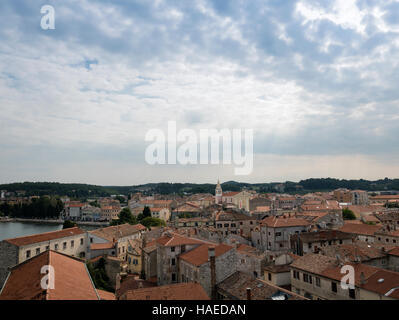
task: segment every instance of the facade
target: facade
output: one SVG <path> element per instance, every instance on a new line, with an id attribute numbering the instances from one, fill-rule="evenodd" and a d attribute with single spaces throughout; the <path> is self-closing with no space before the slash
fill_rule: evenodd
<path id="1" fill-rule="evenodd" d="M 216 285 L 231 275 L 236 271 L 236 253 L 234 247 L 223 244 L 215 245 L 203 244 L 198 247 L 184 253 L 179 256 L 179 282 L 196 282 L 201 284 L 208 296 L 213 297 L 216 289 Z M 214 263 L 211 261 L 213 255 Z"/>
<path id="2" fill-rule="evenodd" d="M 166 222 L 170 220 L 171 214 L 170 209 L 163 207 L 154 207 L 150 208 L 151 213 L 151 217 L 160 219 Z"/>
<path id="3" fill-rule="evenodd" d="M 294 261 L 291 265 L 291 285 L 293 291 L 310 299 L 317 300 L 395 300 L 399 299 L 399 293 L 397 289 L 399 286 L 399 273 L 378 268 L 359 263 L 345 263 L 345 265 L 353 267 L 355 278 L 354 288 L 343 288 L 341 285 L 341 280 L 343 276 L 341 269 L 344 265 L 344 263 L 338 259 L 325 256 L 318 254 L 308 254 Z"/>
<path id="4" fill-rule="evenodd" d="M 119 258 L 122 261 L 127 261 L 127 251 L 129 243 L 128 244 L 129 240 L 140 239 L 142 238 L 143 233 L 145 233 L 147 229 L 143 225 L 139 224 L 135 225 L 125 224 L 121 224 L 123 225 L 112 226 L 89 231 L 88 235 L 90 243 L 90 247 L 93 248 L 93 245 L 109 246 L 110 249 L 114 247 L 115 256 Z M 90 258 L 93 258 L 92 253 L 90 250 Z"/>
<path id="5" fill-rule="evenodd" d="M 255 232 L 253 234 L 252 240 L 255 246 L 261 250 L 274 252 L 274 254 L 278 254 L 287 252 L 291 250 L 290 237 L 293 235 L 308 231 L 311 225 L 307 220 L 299 218 L 283 216 L 284 217 L 277 217 L 271 216 L 261 221 L 259 229 Z"/>
<path id="6" fill-rule="evenodd" d="M 231 234 L 240 235 L 249 238 L 252 232 L 256 225 L 256 218 L 240 213 L 232 211 L 222 211 L 217 214 L 215 220 L 215 228 L 221 235 L 225 237 Z"/>
<path id="7" fill-rule="evenodd" d="M 338 244 L 351 244 L 354 240 L 355 236 L 351 234 L 335 230 L 324 230 L 316 232 L 309 232 L 291 235 L 291 246 L 293 253 L 301 256 L 308 253 L 317 253 L 324 247 L 333 245 Z"/>

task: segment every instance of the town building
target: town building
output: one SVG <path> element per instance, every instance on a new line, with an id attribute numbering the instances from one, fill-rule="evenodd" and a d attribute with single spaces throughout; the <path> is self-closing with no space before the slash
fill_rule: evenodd
<path id="1" fill-rule="evenodd" d="M 307 232 L 303 233 L 295 234 L 291 236 L 291 246 L 293 253 L 301 256 L 310 252 L 314 253 L 318 253 L 323 247 L 329 246 L 337 244 L 351 244 L 354 240 L 355 236 L 349 233 L 343 232 L 336 230 L 322 230 L 315 232 Z"/>
<path id="2" fill-rule="evenodd" d="M 0 292 L 0 300 L 98 300 L 102 299 L 100 294 L 96 289 L 84 262 L 78 258 L 74 258 L 51 249 L 40 253 L 39 254 L 12 267 L 7 276 L 5 283 Z M 43 282 L 46 276 L 48 281 Z"/>
<path id="3" fill-rule="evenodd" d="M 4 282 L 9 268 L 21 263 L 45 251 L 52 250 L 66 254 L 73 257 L 85 258 L 88 250 L 88 244 L 86 232 L 77 227 L 27 236 L 10 239 L 6 239 L 0 242 L 0 287 Z"/>

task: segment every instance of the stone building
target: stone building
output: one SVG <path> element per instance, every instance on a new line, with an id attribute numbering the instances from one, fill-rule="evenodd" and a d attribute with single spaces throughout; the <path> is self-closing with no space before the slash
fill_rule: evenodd
<path id="1" fill-rule="evenodd" d="M 250 274 L 251 276 L 258 277 L 263 277 L 263 270 L 266 264 L 267 259 L 266 254 L 261 252 L 255 248 L 251 246 L 237 243 L 235 246 L 236 247 L 237 263 L 237 271 L 241 271 L 241 272 Z"/>
<path id="2" fill-rule="evenodd" d="M 295 234 L 291 236 L 291 246 L 293 253 L 301 256 L 310 252 L 317 253 L 324 247 L 333 245 L 338 244 L 349 244 L 353 242 L 355 238 L 355 236 L 351 234 L 334 230 L 323 230 L 316 232 L 310 232 Z"/>
<path id="3" fill-rule="evenodd" d="M 127 254 L 128 240 L 141 239 L 144 232 L 146 232 L 147 228 L 140 224 L 133 225 L 127 224 L 121 224 L 123 225 L 112 226 L 98 229 L 91 231 L 88 233 L 90 244 L 91 249 L 97 248 L 98 244 L 107 244 L 115 248 L 115 254 L 119 259 L 123 261 L 127 261 Z M 90 249 L 90 259 L 94 257 L 95 251 Z"/>
<path id="4" fill-rule="evenodd" d="M 290 236 L 296 234 L 308 231 L 311 225 L 307 220 L 299 218 L 285 216 L 279 217 L 271 216 L 261 221 L 259 228 L 252 233 L 252 241 L 255 247 L 263 251 L 267 251 L 273 253 L 274 255 L 284 253 L 290 251 L 291 248 L 290 243 Z"/>
<path id="5" fill-rule="evenodd" d="M 224 211 L 218 212 L 215 218 L 215 228 L 221 235 L 225 237 L 231 234 L 236 234 L 241 236 L 245 238 L 250 238 L 252 232 L 256 225 L 256 220 L 255 218 L 242 213 L 236 212 L 232 210 L 228 210 Z"/>
<path id="6" fill-rule="evenodd" d="M 291 281 L 292 291 L 311 299 L 316 300 L 395 300 L 399 299 L 399 273 L 359 263 L 344 263 L 338 259 L 318 254 L 310 253 L 294 261 L 291 265 Z M 344 275 L 340 270 L 344 266 L 353 268 L 355 278 L 353 287 L 341 287 L 341 281 Z"/>
<path id="7" fill-rule="evenodd" d="M 205 242 L 200 240 L 182 236 L 176 233 L 166 232 L 163 236 L 156 240 L 157 252 L 157 281 L 158 285 L 170 284 L 179 282 L 178 277 L 179 270 L 178 269 L 178 256 L 183 253 L 191 250 L 205 243 Z"/>
<path id="8" fill-rule="evenodd" d="M 208 296 L 215 298 L 216 289 L 216 285 L 231 275 L 236 271 L 236 251 L 234 247 L 223 244 L 216 245 L 206 244 L 202 244 L 196 248 L 184 253 L 179 256 L 179 282 L 196 282 L 201 284 Z M 212 262 L 212 257 L 214 258 L 214 262 Z"/>

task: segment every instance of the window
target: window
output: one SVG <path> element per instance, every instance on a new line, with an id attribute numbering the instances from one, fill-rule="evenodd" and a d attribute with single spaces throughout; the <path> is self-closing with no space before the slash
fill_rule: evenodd
<path id="1" fill-rule="evenodd" d="M 235 227 L 234 228 L 237 226 L 235 225 L 237 224 L 233 223 L 232 222 L 231 227 Z"/>
<path id="2" fill-rule="evenodd" d="M 320 278 L 318 277 L 316 277 L 316 286 L 321 287 L 321 285 Z"/>
<path id="3" fill-rule="evenodd" d="M 37 248 L 36 251 L 36 255 L 40 254 L 40 248 Z"/>
<path id="4" fill-rule="evenodd" d="M 272 280 L 272 276 L 271 273 L 268 273 L 268 280 L 271 281 Z"/>
<path id="5" fill-rule="evenodd" d="M 71 240 L 71 248 L 75 247 L 74 246 L 74 240 Z"/>
<path id="6" fill-rule="evenodd" d="M 186 250 L 186 249 L 185 245 L 182 245 L 181 248 L 181 253 L 185 252 Z"/>
<path id="7" fill-rule="evenodd" d="M 176 261 L 175 258 L 172 258 L 171 260 L 171 264 L 172 266 L 176 265 Z"/>
<path id="8" fill-rule="evenodd" d="M 308 248 L 311 249 L 312 245 L 311 243 L 308 243 Z"/>
<path id="9" fill-rule="evenodd" d="M 344 242 L 341 240 L 339 240 L 339 244 L 342 244 Z"/>
<path id="10" fill-rule="evenodd" d="M 32 251 L 28 250 L 26 252 L 26 258 L 30 258 L 31 254 L 31 252 Z"/>
<path id="11" fill-rule="evenodd" d="M 389 240 L 390 239 L 386 238 L 386 242 L 389 242 Z"/>
<path id="12" fill-rule="evenodd" d="M 176 274 L 174 273 L 172 273 L 172 282 L 175 282 L 176 280 Z"/>
<path id="13" fill-rule="evenodd" d="M 281 232 L 276 232 L 275 234 L 276 238 L 277 236 L 281 236 Z"/>
<path id="14" fill-rule="evenodd" d="M 355 296 L 355 289 L 349 289 L 349 297 L 353 299 L 357 298 Z"/>
<path id="15" fill-rule="evenodd" d="M 225 225 L 224 223 L 224 227 L 229 227 L 229 224 L 226 223 Z"/>
<path id="16" fill-rule="evenodd" d="M 46 250 L 50 250 L 50 246 L 46 246 Z"/>
<path id="17" fill-rule="evenodd" d="M 308 274 L 305 274 L 304 272 L 303 277 L 303 281 L 305 282 L 309 282 L 309 278 Z"/>
<path id="18" fill-rule="evenodd" d="M 90 243 L 93 243 L 93 238 L 90 238 Z M 82 240 L 83 240 L 83 239 L 82 238 Z M 82 241 L 81 240 L 81 242 L 82 242 Z"/>
<path id="19" fill-rule="evenodd" d="M 335 282 L 331 282 L 331 291 L 336 293 L 337 291 L 337 284 Z"/>
<path id="20" fill-rule="evenodd" d="M 64 242 L 63 245 L 63 246 L 64 251 L 67 247 L 67 242 Z"/>
<path id="21" fill-rule="evenodd" d="M 175 252 L 175 247 L 171 247 L 170 251 L 171 249 L 171 252 Z"/>
<path id="22" fill-rule="evenodd" d="M 59 245 L 57 244 L 55 244 L 55 250 L 58 250 Z"/>
<path id="23" fill-rule="evenodd" d="M 80 245 L 83 245 L 84 243 L 84 239 L 82 237 L 80 240 Z"/>

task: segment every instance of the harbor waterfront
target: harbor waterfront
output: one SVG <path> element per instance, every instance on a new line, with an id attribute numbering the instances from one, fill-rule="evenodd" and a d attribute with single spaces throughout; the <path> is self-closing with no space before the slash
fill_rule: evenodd
<path id="1" fill-rule="evenodd" d="M 0 222 L 0 241 L 6 239 L 24 236 L 46 232 L 61 230 L 63 225 L 61 221 L 34 221 L 26 219 L 8 219 L 10 220 Z M 78 226 L 84 230 L 92 230 L 106 226 L 103 224 L 97 224 L 85 222 L 79 222 Z"/>

